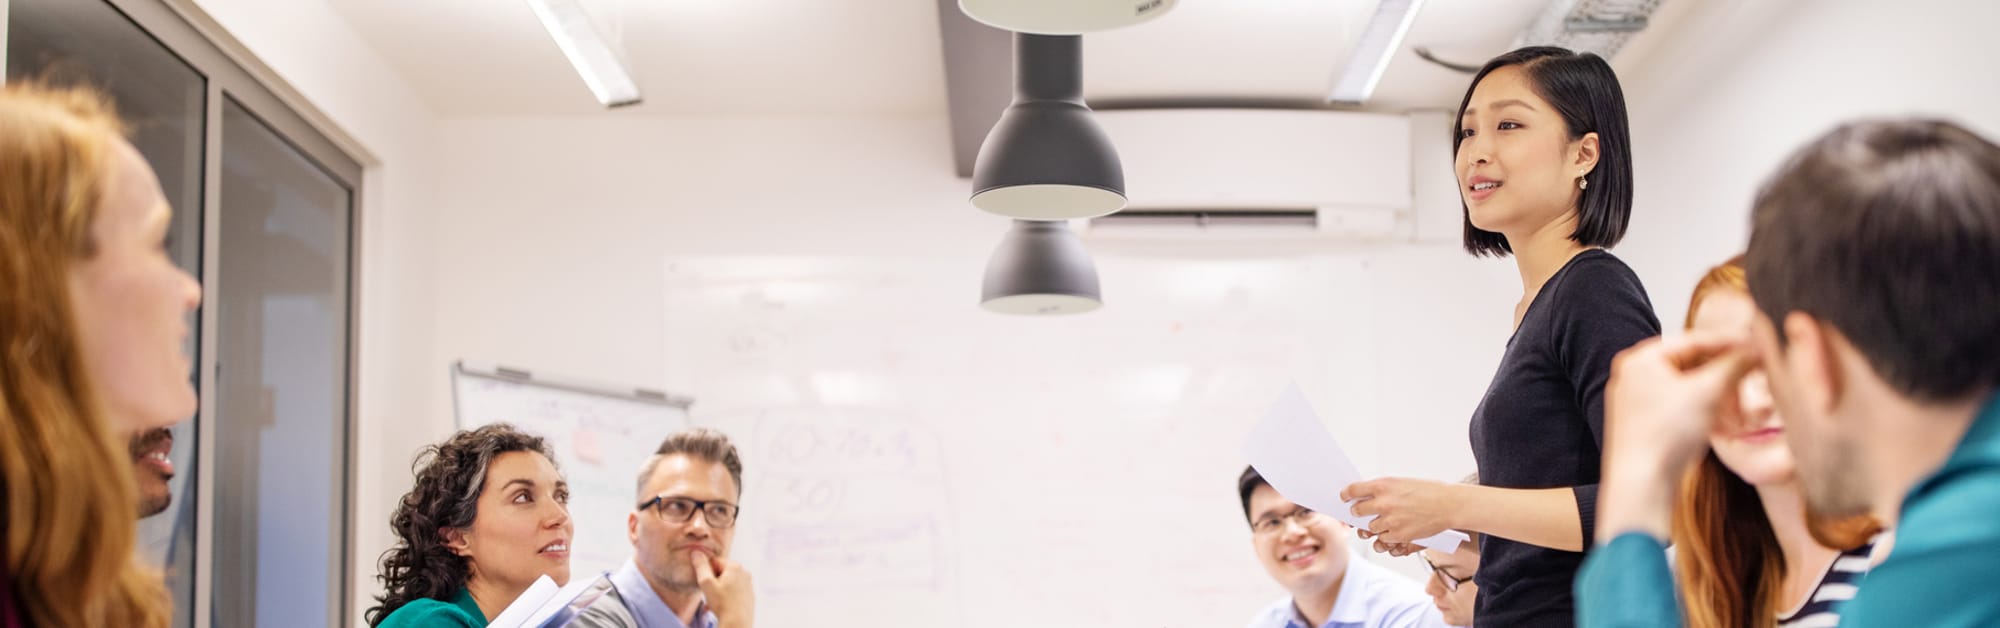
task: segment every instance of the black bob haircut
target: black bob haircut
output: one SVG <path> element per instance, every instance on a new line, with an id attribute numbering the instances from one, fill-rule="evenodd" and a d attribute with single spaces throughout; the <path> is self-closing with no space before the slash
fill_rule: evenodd
<path id="1" fill-rule="evenodd" d="M 1259 486 L 1268 486 L 1268 484 L 1254 468 L 1247 465 L 1239 477 L 1238 490 L 1243 511 L 1247 522 L 1252 517 L 1249 508 L 1250 497 Z"/>
<path id="2" fill-rule="evenodd" d="M 1549 102 L 1564 121 L 1572 141 L 1594 131 L 1599 137 L 1599 162 L 1585 178 L 1588 184 L 1579 201 L 1577 226 L 1570 239 L 1589 247 L 1612 247 L 1622 239 L 1628 227 L 1633 194 L 1633 178 L 1626 104 L 1616 74 L 1604 59 L 1592 53 L 1577 53 L 1561 47 L 1536 46 L 1517 49 L 1491 59 L 1473 78 L 1453 119 L 1452 140 L 1454 161 L 1463 138 L 1462 117 L 1475 88 L 1488 74 L 1502 67 L 1520 66 L 1538 96 Z M 1461 196 L 1463 217 L 1463 245 L 1471 255 L 1503 257 L 1513 252 L 1504 235 L 1475 228 Z"/>

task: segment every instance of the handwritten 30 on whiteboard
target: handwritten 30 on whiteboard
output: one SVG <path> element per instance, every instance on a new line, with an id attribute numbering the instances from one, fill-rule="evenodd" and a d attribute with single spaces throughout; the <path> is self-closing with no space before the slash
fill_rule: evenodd
<path id="1" fill-rule="evenodd" d="M 1279 493 L 1295 503 L 1331 516 L 1353 527 L 1365 529 L 1374 516 L 1361 517 L 1353 514 L 1351 502 L 1343 503 L 1338 496 L 1346 486 L 1364 479 L 1349 457 L 1325 428 L 1296 384 L 1291 384 L 1251 432 L 1243 452 L 1250 465 Z M 1447 553 L 1454 553 L 1460 543 L 1470 539 L 1464 533 L 1447 529 L 1442 533 L 1414 541 L 1420 546 Z"/>

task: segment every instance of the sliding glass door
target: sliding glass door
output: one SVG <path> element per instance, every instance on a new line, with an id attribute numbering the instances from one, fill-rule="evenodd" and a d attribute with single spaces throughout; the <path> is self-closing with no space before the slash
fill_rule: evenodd
<path id="1" fill-rule="evenodd" d="M 352 273 L 361 167 L 163 0 L 3 0 L 6 79 L 94 86 L 108 94 L 131 127 L 131 140 L 155 170 L 177 217 L 168 248 L 178 264 L 203 280 L 205 301 L 187 351 L 196 358 L 193 377 L 203 397 L 200 414 L 173 428 L 171 504 L 141 520 L 141 555 L 166 569 L 175 604 L 175 627 L 349 625 L 350 531 L 353 330 Z"/>
<path id="2" fill-rule="evenodd" d="M 218 357 L 225 373 L 218 383 L 216 493 L 224 498 L 216 515 L 216 538 L 234 541 L 215 545 L 215 626 L 277 626 L 338 612 L 343 574 L 346 466 L 348 305 L 351 191 L 235 101 L 227 100 L 222 115 L 221 245 L 219 318 Z"/>

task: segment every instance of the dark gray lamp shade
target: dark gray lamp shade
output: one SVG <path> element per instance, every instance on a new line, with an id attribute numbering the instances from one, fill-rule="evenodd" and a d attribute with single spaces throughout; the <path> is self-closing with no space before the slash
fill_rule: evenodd
<path id="1" fill-rule="evenodd" d="M 1010 314 L 1047 315 L 1080 313 L 1098 309 L 1102 304 L 1097 274 L 1092 261 L 1082 243 L 1064 222 L 1050 222 L 1017 220 L 990 257 L 983 284 L 982 307 L 990 311 Z"/>
<path id="2" fill-rule="evenodd" d="M 1024 220 L 1063 220 L 1104 216 L 1122 209 L 1126 202 L 1121 164 L 1115 148 L 1081 97 L 1081 37 L 1015 34 L 1016 96 L 983 142 L 974 166 L 972 204 L 985 211 Z"/>
<path id="3" fill-rule="evenodd" d="M 1144 22 L 1165 14 L 1176 4 L 1176 0 L 958 0 L 961 11 L 975 20 L 1000 29 L 1018 32 L 1055 35 L 1076 34 L 1122 27 Z"/>

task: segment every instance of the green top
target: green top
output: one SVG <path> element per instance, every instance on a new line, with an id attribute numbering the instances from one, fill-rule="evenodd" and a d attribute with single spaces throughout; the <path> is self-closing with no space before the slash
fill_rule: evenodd
<path id="1" fill-rule="evenodd" d="M 2000 394 L 1989 400 L 1944 465 L 1910 491 L 1904 500 L 1891 556 L 1872 570 L 1854 598 L 1837 610 L 1845 628 L 1964 627 L 2000 626 L 2000 596 L 1991 595 L 1991 585 L 2000 579 L 2000 503 Z M 1646 628 L 1679 626 L 1681 622 L 1672 579 L 1660 540 L 1630 531 L 1592 550 L 1576 582 L 1580 626 L 1587 628 Z"/>
<path id="2" fill-rule="evenodd" d="M 419 599 L 402 606 L 385 618 L 376 628 L 432 628 L 439 627 L 462 628 L 483 628 L 489 624 L 483 613 L 467 589 L 461 588 L 451 600 L 447 601 L 428 598 Z"/>
<path id="3" fill-rule="evenodd" d="M 1943 627 L 2000 625 L 2000 597 L 1992 594 L 1991 584 L 2000 578 L 2000 520 L 2000 394 L 1989 400 L 1944 465 L 1908 493 L 1903 502 L 1894 546 L 1888 559 L 1872 570 L 1865 585 L 1841 612 L 1843 626 Z"/>

